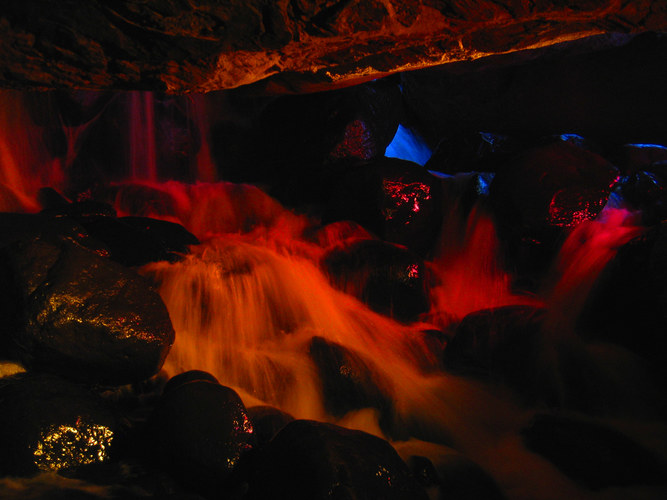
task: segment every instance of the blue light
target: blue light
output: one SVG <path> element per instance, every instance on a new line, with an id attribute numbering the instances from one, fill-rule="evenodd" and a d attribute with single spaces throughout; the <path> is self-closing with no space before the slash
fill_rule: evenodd
<path id="1" fill-rule="evenodd" d="M 386 149 L 385 154 L 386 157 L 396 158 L 411 161 L 422 166 L 431 158 L 432 151 L 421 137 L 413 131 L 399 124 L 398 129 L 392 141 Z"/>

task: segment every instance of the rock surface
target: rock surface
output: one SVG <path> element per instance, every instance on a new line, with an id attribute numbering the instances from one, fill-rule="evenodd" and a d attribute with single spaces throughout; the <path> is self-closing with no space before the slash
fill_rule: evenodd
<path id="1" fill-rule="evenodd" d="M 0 400 L 2 404 L 0 415 L 0 475 L 21 475 L 44 471 L 70 470 L 93 464 L 110 461 L 112 446 L 118 425 L 111 411 L 98 397 L 82 387 L 52 375 L 29 373 L 24 373 L 0 379 Z"/>
<path id="2" fill-rule="evenodd" d="M 296 420 L 287 425 L 256 458 L 254 469 L 251 473 L 247 500 L 273 499 L 310 500 L 341 498 L 359 500 L 374 499 L 399 500 L 423 500 L 427 498 L 424 491 L 410 474 L 408 468 L 388 442 L 364 432 L 349 430 L 334 425 L 305 420 Z"/>
<path id="3" fill-rule="evenodd" d="M 68 240 L 39 238 L 21 241 L 2 249 L 0 274 L 4 277 L 0 313 L 2 317 L 2 343 L 11 356 L 19 359 L 29 367 L 53 372 L 79 380 L 119 385 L 148 378 L 159 370 L 174 340 L 174 331 L 165 305 L 146 279 L 121 265 L 104 258 Z"/>
<path id="4" fill-rule="evenodd" d="M 508 0 L 475 2 L 457 0 L 445 1 L 367 0 L 347 1 L 313 0 L 270 2 L 263 0 L 220 2 L 204 0 L 194 2 L 126 0 L 112 3 L 95 0 L 82 4 L 70 0 L 58 3 L 42 0 L 27 2 L 8 2 L 0 17 L 0 36 L 5 42 L 0 50 L 3 67 L 0 77 L 2 86 L 29 88 L 147 89 L 164 90 L 169 92 L 208 91 L 233 87 L 264 80 L 269 88 L 284 90 L 316 89 L 319 85 L 342 85 L 395 72 L 551 44 L 598 33 L 658 30 L 667 27 L 667 8 L 662 1 L 617 2 L 609 0 L 512 2 Z"/>

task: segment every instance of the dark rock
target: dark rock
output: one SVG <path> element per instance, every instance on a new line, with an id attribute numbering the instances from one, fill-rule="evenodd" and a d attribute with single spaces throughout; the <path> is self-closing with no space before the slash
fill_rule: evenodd
<path id="1" fill-rule="evenodd" d="M 549 460 L 564 474 L 583 486 L 595 490 L 617 486 L 666 484 L 667 480 L 667 471 L 664 466 L 654 454 L 620 432 L 591 421 L 582 420 L 560 415 L 537 414 L 529 426 L 522 431 L 527 448 Z"/>
<path id="2" fill-rule="evenodd" d="M 438 490 L 432 497 L 441 500 L 502 500 L 506 498 L 499 488 L 494 479 L 476 463 L 462 455 L 453 453 L 439 455 L 435 463 L 426 457 L 413 455 L 408 458 L 407 462 L 413 475 L 418 479 L 423 486 Z"/>
<path id="3" fill-rule="evenodd" d="M 421 255 L 425 255 L 432 246 L 438 234 L 441 223 L 442 189 L 438 178 L 428 173 L 426 169 L 414 163 L 392 158 L 383 158 L 349 170 L 336 179 L 329 203 L 327 217 L 328 221 L 349 220 L 357 222 L 384 240 L 404 246 Z"/>
<path id="4" fill-rule="evenodd" d="M 520 141 L 505 135 L 485 132 L 478 132 L 472 134 L 448 137 L 441 139 L 428 162 L 424 165 L 426 169 L 452 175 L 459 173 L 476 171 L 493 172 L 497 171 L 509 160 L 510 156 L 519 152 L 523 145 Z"/>
<path id="5" fill-rule="evenodd" d="M 617 163 L 625 175 L 632 176 L 635 172 L 647 170 L 651 172 L 651 166 L 655 164 L 667 161 L 667 147 L 656 144 L 638 144 L 625 144 L 615 153 Z"/>
<path id="6" fill-rule="evenodd" d="M 190 370 L 174 376 L 168 380 L 164 387 L 163 392 L 165 394 L 185 384 L 196 381 L 206 381 L 218 384 L 219 382 L 215 376 L 205 371 L 197 370 Z"/>
<path id="7" fill-rule="evenodd" d="M 173 195 L 166 189 L 154 186 L 138 183 L 127 182 L 110 186 L 105 186 L 95 191 L 95 199 L 105 200 L 112 204 L 121 213 L 147 217 L 162 216 L 173 216 L 177 211 L 177 202 Z"/>
<path id="8" fill-rule="evenodd" d="M 496 173 L 490 188 L 490 198 L 498 225 L 499 235 L 504 242 L 508 264 L 522 274 L 538 275 L 548 267 L 558 247 L 566 229 L 597 216 L 604 206 L 618 175 L 617 169 L 604 159 L 565 140 L 558 140 L 531 149 L 514 158 L 506 168 Z"/>
<path id="9" fill-rule="evenodd" d="M 274 407 L 270 406 L 255 406 L 248 408 L 248 414 L 253 426 L 256 442 L 258 446 L 262 446 L 268 443 L 281 429 L 294 420 L 293 416 Z"/>
<path id="10" fill-rule="evenodd" d="M 457 327 L 454 335 L 445 348 L 443 357 L 444 365 L 447 370 L 458 374 L 503 382 L 514 388 L 529 388 L 534 381 L 535 360 L 538 347 L 542 337 L 540 332 L 543 310 L 532 306 L 506 306 L 473 312 L 463 318 Z"/>
<path id="11" fill-rule="evenodd" d="M 118 264 L 103 258 L 66 240 L 61 241 L 38 238 L 31 241 L 18 242 L 2 250 L 0 274 L 4 277 L 1 295 L 2 336 L 6 341 L 10 352 L 28 366 L 91 382 L 121 384 L 145 379 L 159 370 L 174 340 L 174 331 L 165 305 L 146 279 Z"/>
<path id="12" fill-rule="evenodd" d="M 333 249 L 324 256 L 322 264 L 334 286 L 356 297 L 366 303 L 374 311 L 391 316 L 400 321 L 409 322 L 417 320 L 419 315 L 429 310 L 429 299 L 427 293 L 427 283 L 426 268 L 423 262 L 405 249 L 392 244 L 377 240 L 361 240 L 343 248 Z"/>
<path id="13" fill-rule="evenodd" d="M 50 241 L 64 239 L 71 241 L 94 252 L 104 258 L 109 255 L 109 250 L 100 242 L 92 238 L 80 224 L 72 218 L 42 214 L 0 213 L 0 248 L 21 241 L 26 241 L 38 238 L 44 238 Z"/>
<path id="14" fill-rule="evenodd" d="M 615 198 L 610 198 L 610 200 L 619 199 L 617 204 L 625 208 L 632 210 L 640 210 L 642 223 L 646 225 L 651 225 L 659 223 L 667 218 L 667 188 L 664 180 L 652 173 L 639 170 L 630 175 L 621 177 L 619 181 L 616 185 L 612 194 Z"/>
<path id="15" fill-rule="evenodd" d="M 104 243 L 110 249 L 110 258 L 115 261 L 127 266 L 140 266 L 147 263 L 165 260 L 173 262 L 179 260 L 183 254 L 189 253 L 189 245 L 199 244 L 198 239 L 179 224 L 146 217 L 123 217 L 118 219 L 111 217 L 86 217 L 80 219 L 81 224 L 92 237 Z"/>
<path id="16" fill-rule="evenodd" d="M 249 487 L 246 500 L 257 500 L 269 498 L 280 500 L 314 500 L 335 498 L 358 499 L 406 499 L 414 500 L 427 498 L 423 489 L 410 474 L 408 468 L 388 442 L 367 433 L 345 429 L 334 425 L 304 420 L 296 420 L 285 427 L 257 456 L 249 481 Z"/>
<path id="17" fill-rule="evenodd" d="M 79 468 L 110 460 L 118 428 L 116 420 L 112 413 L 101 399 L 81 386 L 63 380 L 53 375 L 34 373 L 24 373 L 0 379 L 0 400 L 2 404 L 0 415 L 0 475 L 25 475 L 40 471 L 56 471 Z"/>
<path id="18" fill-rule="evenodd" d="M 335 417 L 341 417 L 350 411 L 368 407 L 380 410 L 381 416 L 386 418 L 393 408 L 391 398 L 392 390 L 390 382 L 379 371 L 374 362 L 358 353 L 321 337 L 313 337 L 310 344 L 309 353 L 315 364 L 322 384 L 322 394 L 326 411 Z"/>
<path id="19" fill-rule="evenodd" d="M 154 447 L 152 452 L 156 460 L 177 480 L 185 487 L 207 496 L 229 487 L 232 475 L 244 455 L 254 447 L 253 427 L 243 404 L 236 392 L 229 388 L 209 381 L 199 380 L 187 383 L 166 392 L 158 403 L 147 427 Z"/>
<path id="20" fill-rule="evenodd" d="M 667 322 L 667 224 L 663 222 L 621 247 L 614 258 L 603 270 L 588 297 L 578 321 L 578 328 L 587 339 L 603 340 L 622 346 L 643 357 L 659 383 L 667 384 L 667 369 L 664 364 L 664 354 L 667 350 L 667 339 L 664 334 Z"/>

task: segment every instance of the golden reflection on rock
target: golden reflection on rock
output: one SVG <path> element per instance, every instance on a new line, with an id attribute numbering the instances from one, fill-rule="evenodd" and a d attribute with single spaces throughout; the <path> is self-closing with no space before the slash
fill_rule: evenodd
<path id="1" fill-rule="evenodd" d="M 39 440 L 36 444 L 33 453 L 35 465 L 42 471 L 55 471 L 105 461 L 109 458 L 109 449 L 114 436 L 113 431 L 106 426 L 87 423 L 79 418 L 74 425 L 54 425 L 42 432 Z"/>

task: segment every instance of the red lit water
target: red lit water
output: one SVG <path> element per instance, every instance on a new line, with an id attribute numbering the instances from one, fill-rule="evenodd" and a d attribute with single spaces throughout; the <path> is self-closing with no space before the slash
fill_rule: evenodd
<path id="1" fill-rule="evenodd" d="M 179 263 L 158 262 L 139 270 L 156 281 L 176 330 L 176 341 L 164 367 L 172 375 L 188 369 L 208 370 L 223 383 L 238 390 L 247 405 L 262 403 L 277 406 L 297 417 L 331 421 L 381 435 L 376 409 L 360 409 L 337 419 L 326 412 L 317 367 L 309 354 L 309 344 L 316 335 L 372 361 L 394 404 L 395 418 L 410 441 L 394 443 L 398 450 L 416 450 L 427 456 L 462 453 L 478 463 L 493 476 L 510 499 L 627 498 L 626 491 L 591 493 L 576 485 L 545 460 L 527 451 L 518 434 L 538 409 L 521 403 L 509 388 L 450 374 L 439 368 L 441 355 L 426 338 L 424 330 L 438 330 L 451 334 L 452 327 L 468 313 L 487 308 L 516 304 L 546 305 L 551 335 L 559 342 L 574 336 L 574 321 L 594 281 L 619 246 L 640 232 L 627 210 L 606 210 L 595 220 L 583 222 L 571 232 L 558 257 L 549 283 L 536 296 L 512 291 L 512 276 L 501 268 L 498 257 L 498 244 L 492 218 L 477 206 L 465 217 L 453 197 L 449 197 L 438 251 L 428 264 L 436 279 L 430 290 L 431 310 L 417 323 L 406 325 L 376 313 L 356 299 L 333 288 L 318 262 L 331 247 L 371 236 L 362 229 L 344 222 L 321 229 L 318 222 L 288 210 L 256 186 L 219 182 L 206 141 L 194 163 L 199 182 L 159 181 L 152 94 L 134 92 L 130 97 L 128 134 L 131 178 L 117 186 L 113 202 L 120 215 L 137 214 L 137 193 L 151 193 L 151 198 L 169 201 L 140 207 L 140 214 L 180 222 L 203 242 Z M 67 160 L 49 158 L 39 147 L 38 135 L 14 93 L 0 93 L 0 211 L 37 211 L 36 192 L 42 185 L 61 190 L 67 181 Z M 191 100 L 195 123 L 204 128 L 209 123 L 202 97 Z M 69 150 L 76 151 L 76 135 L 70 135 Z"/>

